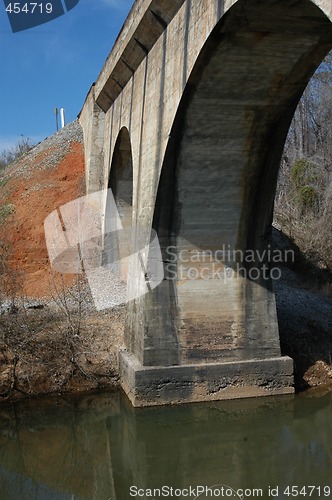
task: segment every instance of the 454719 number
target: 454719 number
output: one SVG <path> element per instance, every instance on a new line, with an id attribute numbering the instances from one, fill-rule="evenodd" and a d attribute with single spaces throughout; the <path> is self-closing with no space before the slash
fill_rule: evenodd
<path id="1" fill-rule="evenodd" d="M 301 497 L 308 498 L 331 497 L 331 486 L 302 486 L 293 486 L 287 486 L 283 493 L 286 497 Z"/>
<path id="2" fill-rule="evenodd" d="M 6 11 L 11 14 L 31 14 L 35 13 L 42 14 L 46 13 L 47 14 L 51 14 L 53 10 L 52 3 L 45 3 L 47 4 L 39 3 L 35 3 L 31 2 L 22 4 L 18 2 L 10 3 L 6 6 Z"/>

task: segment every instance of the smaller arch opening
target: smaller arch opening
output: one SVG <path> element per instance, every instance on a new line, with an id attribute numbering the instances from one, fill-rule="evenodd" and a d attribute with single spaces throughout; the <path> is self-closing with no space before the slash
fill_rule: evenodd
<path id="1" fill-rule="evenodd" d="M 132 208 L 133 186 L 132 154 L 129 133 L 126 128 L 122 128 L 119 134 L 115 147 L 109 176 L 108 187 L 112 191 L 119 214 L 121 222 L 124 228 L 130 226 L 132 222 Z"/>
<path id="2" fill-rule="evenodd" d="M 125 231 L 121 236 L 121 229 L 130 229 L 132 224 L 133 174 L 132 152 L 129 132 L 124 126 L 120 131 L 115 146 L 108 181 L 108 190 L 105 214 L 105 229 L 104 246 L 105 254 L 103 264 L 109 266 L 123 278 L 126 279 L 127 271 L 126 257 L 130 254 L 130 238 L 124 237 L 131 231 Z"/>

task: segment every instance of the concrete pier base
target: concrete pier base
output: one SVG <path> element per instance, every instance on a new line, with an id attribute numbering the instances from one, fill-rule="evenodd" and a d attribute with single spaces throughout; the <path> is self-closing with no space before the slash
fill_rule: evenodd
<path id="1" fill-rule="evenodd" d="M 262 396 L 290 394 L 294 393 L 293 380 L 293 360 L 288 357 L 279 357 L 267 359 L 257 359 L 220 363 L 183 365 L 160 367 L 162 366 L 142 366 L 132 354 L 124 351 L 120 355 L 120 378 L 122 387 L 131 402 L 135 407 L 217 400 L 246 398 Z"/>

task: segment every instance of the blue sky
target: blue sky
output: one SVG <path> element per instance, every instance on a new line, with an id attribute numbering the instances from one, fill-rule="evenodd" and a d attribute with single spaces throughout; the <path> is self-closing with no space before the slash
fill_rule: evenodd
<path id="1" fill-rule="evenodd" d="M 33 142 L 38 142 L 56 131 L 54 108 L 65 108 L 67 123 L 75 119 L 82 108 L 87 93 L 91 85 L 96 79 L 108 55 L 134 0 L 80 0 L 77 6 L 63 16 L 38 27 L 16 33 L 12 33 L 2 0 L 0 6 L 1 86 L 0 99 L 0 151 L 13 145 L 23 136 L 31 138 Z"/>

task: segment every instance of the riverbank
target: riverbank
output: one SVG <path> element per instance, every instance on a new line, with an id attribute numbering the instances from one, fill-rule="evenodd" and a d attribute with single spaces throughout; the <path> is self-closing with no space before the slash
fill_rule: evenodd
<path id="1" fill-rule="evenodd" d="M 123 340 L 124 308 L 120 307 L 100 312 L 94 310 L 89 292 L 84 280 L 80 278 L 74 285 L 63 293 L 57 292 L 53 298 L 40 300 L 30 299 L 17 300 L 12 304 L 4 304 L 0 320 L 0 402 L 13 401 L 27 397 L 49 394 L 72 393 L 85 392 L 98 389 L 112 389 L 118 386 L 118 349 L 122 347 Z"/>
<path id="2" fill-rule="evenodd" d="M 286 247 L 294 251 L 294 262 L 290 262 L 281 267 L 281 279 L 274 282 L 280 338 L 282 354 L 290 356 L 294 361 L 294 367 L 295 387 L 297 391 L 303 390 L 321 385 L 328 385 L 332 383 L 332 301 L 331 274 L 328 270 L 319 268 L 305 257 L 294 243 L 280 231 L 274 228 L 272 234 L 272 242 L 275 248 L 281 249 Z"/>

